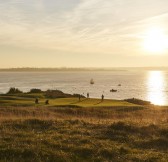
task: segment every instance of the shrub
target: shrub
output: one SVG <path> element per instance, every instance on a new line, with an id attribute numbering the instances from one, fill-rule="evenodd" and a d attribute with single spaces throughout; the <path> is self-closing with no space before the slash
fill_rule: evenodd
<path id="1" fill-rule="evenodd" d="M 44 92 L 40 89 L 33 88 L 35 89 L 31 89 L 29 93 L 41 93 Z"/>
<path id="2" fill-rule="evenodd" d="M 11 87 L 7 93 L 8 94 L 13 94 L 24 93 L 22 91 L 17 88 Z"/>
<path id="3" fill-rule="evenodd" d="M 132 99 L 126 99 L 125 101 L 135 104 L 142 105 L 150 105 L 151 103 L 151 102 L 138 99 L 134 98 L 130 98 Z"/>
<path id="4" fill-rule="evenodd" d="M 48 98 L 62 98 L 71 97 L 71 95 L 70 94 L 66 94 L 59 90 L 48 90 L 45 92 L 45 96 Z"/>

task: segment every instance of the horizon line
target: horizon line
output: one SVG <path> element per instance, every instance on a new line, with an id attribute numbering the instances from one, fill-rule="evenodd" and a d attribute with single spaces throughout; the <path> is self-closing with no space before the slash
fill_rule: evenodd
<path id="1" fill-rule="evenodd" d="M 168 68 L 168 66 L 136 66 L 138 67 L 134 66 L 124 67 L 125 66 L 121 67 L 123 66 L 119 67 L 14 67 L 4 68 L 0 68 L 0 70 L 15 70 L 19 69 L 17 70 L 21 69 L 19 70 L 26 69 L 30 70 L 33 69 L 31 70 L 35 69 L 33 70 L 48 69 L 52 69 L 50 70 L 59 69 L 57 70 L 61 69 L 59 70 L 64 69 L 68 69 L 66 70 L 71 69 L 117 69 L 126 68 L 124 69 L 129 68 Z"/>

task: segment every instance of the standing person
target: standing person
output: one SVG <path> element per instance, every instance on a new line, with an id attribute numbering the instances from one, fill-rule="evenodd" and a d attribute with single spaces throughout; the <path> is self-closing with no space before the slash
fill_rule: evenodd
<path id="1" fill-rule="evenodd" d="M 39 104 L 39 101 L 37 97 L 35 100 L 35 104 Z"/>
<path id="2" fill-rule="evenodd" d="M 104 99 L 104 95 L 102 93 L 102 102 Z"/>
<path id="3" fill-rule="evenodd" d="M 49 104 L 49 100 L 46 100 L 45 103 L 47 106 Z"/>
<path id="4" fill-rule="evenodd" d="M 89 93 L 87 93 L 87 98 L 89 98 Z"/>

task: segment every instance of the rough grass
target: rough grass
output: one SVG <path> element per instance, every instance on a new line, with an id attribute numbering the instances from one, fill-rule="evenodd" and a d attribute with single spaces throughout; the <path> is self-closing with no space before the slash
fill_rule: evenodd
<path id="1" fill-rule="evenodd" d="M 62 162 L 75 162 L 86 162 L 84 161 L 93 162 L 111 161 L 118 162 L 168 162 L 168 112 L 167 108 L 157 107 L 147 107 L 149 108 L 121 106 L 118 107 L 116 103 L 111 107 L 93 107 L 91 108 L 87 107 L 83 108 L 53 107 L 3 107 L 5 106 L 0 107 L 0 161 L 19 162 Z M 109 104 L 110 100 L 106 102 Z"/>

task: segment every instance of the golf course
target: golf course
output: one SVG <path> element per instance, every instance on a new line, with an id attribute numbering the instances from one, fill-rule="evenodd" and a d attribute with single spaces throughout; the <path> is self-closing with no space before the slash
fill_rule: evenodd
<path id="1" fill-rule="evenodd" d="M 71 161 L 82 162 L 100 162 L 104 161 L 111 162 L 124 162 L 122 161 L 131 162 L 167 162 L 168 158 L 168 107 L 156 106 L 149 104 L 134 104 L 123 100 L 101 99 L 97 99 L 81 97 L 79 101 L 77 95 L 65 97 L 47 97 L 45 92 L 39 93 L 28 93 L 6 94 L 0 95 L 0 147 L 0 161 L 4 162 L 44 162 L 67 162 Z M 38 104 L 34 100 L 38 98 Z M 46 104 L 46 99 L 49 102 Z"/>

